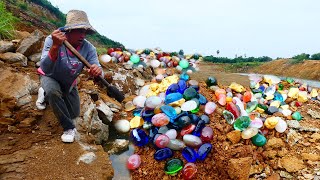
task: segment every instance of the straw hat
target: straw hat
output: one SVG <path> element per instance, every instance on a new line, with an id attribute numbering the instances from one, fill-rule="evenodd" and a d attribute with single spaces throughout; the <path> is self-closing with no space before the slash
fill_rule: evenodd
<path id="1" fill-rule="evenodd" d="M 66 24 L 63 28 L 63 30 L 68 31 L 68 30 L 77 29 L 86 29 L 88 34 L 92 34 L 97 32 L 96 31 L 91 25 L 89 22 L 87 15 L 84 11 L 78 10 L 71 10 L 67 13 L 66 20 Z"/>

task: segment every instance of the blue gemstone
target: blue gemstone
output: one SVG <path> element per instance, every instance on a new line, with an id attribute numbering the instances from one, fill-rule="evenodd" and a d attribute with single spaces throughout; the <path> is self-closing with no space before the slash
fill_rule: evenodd
<path id="1" fill-rule="evenodd" d="M 165 159 L 173 157 L 173 151 L 169 148 L 164 148 L 157 150 L 154 155 L 154 159 L 158 161 L 165 160 Z"/>
<path id="2" fill-rule="evenodd" d="M 196 114 L 190 114 L 188 115 L 191 120 L 192 125 L 193 124 L 197 124 L 200 119 Z"/>
<path id="3" fill-rule="evenodd" d="M 150 128 L 149 133 L 149 138 L 152 139 L 153 139 L 156 134 L 157 134 L 159 130 L 158 127 L 153 126 L 153 127 Z"/>
<path id="4" fill-rule="evenodd" d="M 198 94 L 198 98 L 201 105 L 205 105 L 207 103 L 207 99 L 201 94 Z"/>
<path id="5" fill-rule="evenodd" d="M 170 118 L 170 122 L 174 122 L 175 118 L 176 120 L 177 114 L 174 108 L 168 105 L 164 105 L 160 107 L 161 111 L 164 113 Z"/>
<path id="6" fill-rule="evenodd" d="M 169 104 L 173 102 L 177 101 L 183 98 L 183 95 L 180 93 L 173 93 L 166 95 L 164 102 L 165 104 Z"/>
<path id="7" fill-rule="evenodd" d="M 266 87 L 262 85 L 257 89 L 261 90 L 261 92 L 264 92 L 265 88 Z"/>
<path id="8" fill-rule="evenodd" d="M 180 75 L 180 79 L 183 80 L 187 81 L 188 79 L 189 81 L 189 75 L 185 73 L 184 73 Z"/>
<path id="9" fill-rule="evenodd" d="M 151 120 L 154 115 L 154 111 L 152 110 L 146 110 L 146 109 L 141 112 L 141 117 L 142 117 L 144 121 L 151 122 Z"/>
<path id="10" fill-rule="evenodd" d="M 179 80 L 177 84 L 178 84 L 179 88 L 179 91 L 182 95 L 187 88 L 187 84 L 186 81 L 182 80 Z"/>
<path id="11" fill-rule="evenodd" d="M 199 137 L 201 136 L 202 129 L 205 127 L 205 121 L 204 120 L 200 120 L 197 124 L 192 134 Z"/>
<path id="12" fill-rule="evenodd" d="M 149 139 L 147 134 L 141 129 L 135 128 L 137 129 L 133 129 L 130 134 L 130 137 L 133 142 L 136 146 L 143 146 L 147 144 L 148 144 Z"/>
<path id="13" fill-rule="evenodd" d="M 133 111 L 133 116 L 139 116 L 140 118 L 140 114 L 143 108 L 138 108 Z"/>
<path id="14" fill-rule="evenodd" d="M 274 100 L 279 100 L 277 101 L 283 102 L 283 97 L 280 93 L 276 92 L 274 94 Z"/>
<path id="15" fill-rule="evenodd" d="M 182 116 L 176 121 L 178 126 L 181 128 L 182 128 L 190 124 L 191 124 L 191 120 L 189 116 L 185 115 L 187 116 Z"/>
<path id="16" fill-rule="evenodd" d="M 177 122 L 173 122 L 173 123 L 170 122 L 167 126 L 168 128 L 177 130 L 181 130 L 182 129 Z"/>
<path id="17" fill-rule="evenodd" d="M 201 146 L 198 150 L 197 154 L 198 160 L 202 161 L 206 160 L 205 159 L 212 149 L 212 145 L 210 143 L 206 143 L 202 145 Z"/>
<path id="18" fill-rule="evenodd" d="M 205 115 L 201 115 L 200 118 L 202 120 L 206 123 L 204 124 L 208 124 L 210 121 L 210 120 L 209 116 L 208 116 L 204 114 Z"/>
<path id="19" fill-rule="evenodd" d="M 197 154 L 195 150 L 189 147 L 185 147 L 182 151 L 182 156 L 189 162 L 195 162 L 197 159 Z"/>
<path id="20" fill-rule="evenodd" d="M 175 93 L 179 91 L 179 85 L 177 84 L 172 84 L 167 88 L 166 93 L 166 95 L 173 93 Z"/>

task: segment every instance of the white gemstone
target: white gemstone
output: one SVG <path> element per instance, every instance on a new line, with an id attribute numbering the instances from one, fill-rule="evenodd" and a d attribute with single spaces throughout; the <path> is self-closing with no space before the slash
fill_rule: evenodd
<path id="1" fill-rule="evenodd" d="M 187 134 L 183 136 L 183 141 L 187 146 L 196 147 L 200 146 L 202 143 L 201 139 L 198 137 L 194 135 Z"/>
<path id="2" fill-rule="evenodd" d="M 177 131 L 175 129 L 171 129 L 169 130 L 164 134 L 166 135 L 170 138 L 168 139 L 176 139 L 177 135 Z"/>
<path id="3" fill-rule="evenodd" d="M 279 120 L 276 126 L 275 125 L 275 130 L 280 133 L 282 133 L 287 129 L 287 125 L 286 121 L 285 121 L 281 119 L 279 119 Z"/>
<path id="4" fill-rule="evenodd" d="M 123 133 L 129 132 L 130 128 L 130 122 L 127 120 L 122 119 L 124 120 L 119 120 L 115 122 L 114 126 L 117 131 Z"/>
<path id="5" fill-rule="evenodd" d="M 187 101 L 181 105 L 181 110 L 184 111 L 189 111 L 193 110 L 197 108 L 197 103 L 195 101 L 191 100 L 190 100 L 188 101 Z"/>

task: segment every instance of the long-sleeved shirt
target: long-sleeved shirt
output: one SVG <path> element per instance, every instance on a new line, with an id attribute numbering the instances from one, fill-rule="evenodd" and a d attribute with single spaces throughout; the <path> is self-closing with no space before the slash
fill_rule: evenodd
<path id="1" fill-rule="evenodd" d="M 64 45 L 60 46 L 58 53 L 58 58 L 53 60 L 50 56 L 49 51 L 53 43 L 51 35 L 46 38 L 42 52 L 40 62 L 41 60 L 40 66 L 43 71 L 45 75 L 54 79 L 60 84 L 61 89 L 64 93 L 68 93 L 71 89 L 73 83 L 82 70 L 85 65 L 80 61 L 79 61 L 77 57 L 73 55 L 73 53 L 67 49 Z M 76 48 L 79 53 L 91 64 L 97 64 L 101 69 L 101 65 L 99 63 L 97 53 L 95 47 L 91 43 L 86 40 L 84 40 L 80 46 Z"/>

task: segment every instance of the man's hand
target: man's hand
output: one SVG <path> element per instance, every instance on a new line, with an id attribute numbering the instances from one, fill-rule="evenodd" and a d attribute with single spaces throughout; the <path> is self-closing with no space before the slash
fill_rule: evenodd
<path id="1" fill-rule="evenodd" d="M 95 64 L 91 65 L 90 69 L 88 71 L 90 74 L 91 75 L 95 77 L 100 76 L 102 73 L 102 71 L 100 67 Z"/>
<path id="2" fill-rule="evenodd" d="M 51 35 L 53 40 L 53 46 L 59 47 L 63 44 L 64 40 L 68 40 L 67 39 L 65 35 L 65 33 L 64 33 L 59 30 L 54 30 L 56 31 L 53 31 Z"/>
<path id="3" fill-rule="evenodd" d="M 51 60 L 55 61 L 58 57 L 58 52 L 61 45 L 63 44 L 64 40 L 66 40 L 67 39 L 64 33 L 59 30 L 56 30 L 52 32 L 51 37 L 52 35 L 53 44 L 51 48 L 50 49 L 49 54 L 51 58 Z"/>

